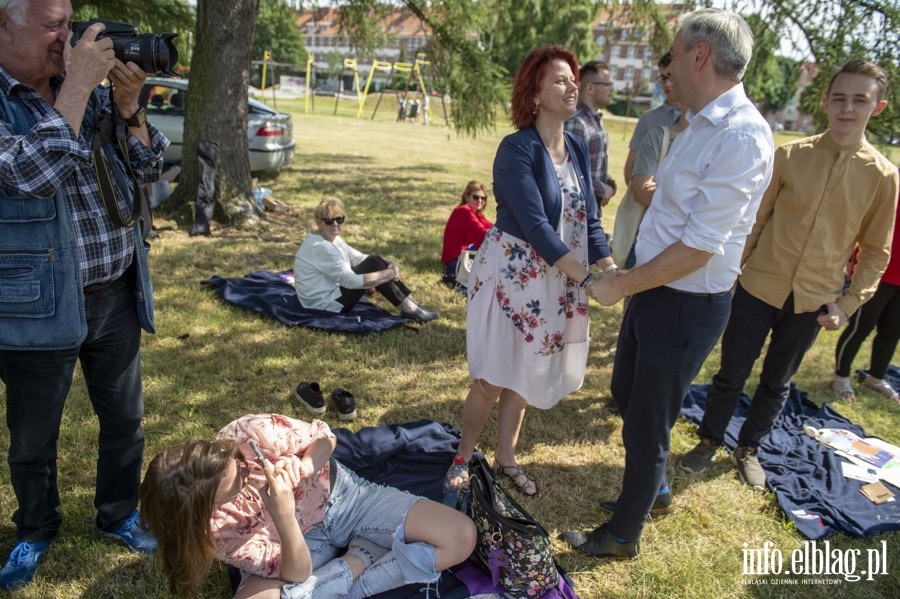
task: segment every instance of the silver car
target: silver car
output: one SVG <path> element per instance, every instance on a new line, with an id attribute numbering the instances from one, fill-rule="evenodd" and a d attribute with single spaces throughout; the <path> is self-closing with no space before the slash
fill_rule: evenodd
<path id="1" fill-rule="evenodd" d="M 254 99 L 249 99 L 247 131 L 250 168 L 251 172 L 277 171 L 292 161 L 296 143 L 293 138 L 292 118 L 290 114 L 280 112 Z M 163 157 L 167 161 L 178 161 L 182 158 L 185 103 L 188 92 L 188 80 L 147 77 L 139 99 L 140 104 L 146 107 L 147 117 L 171 142 Z"/>

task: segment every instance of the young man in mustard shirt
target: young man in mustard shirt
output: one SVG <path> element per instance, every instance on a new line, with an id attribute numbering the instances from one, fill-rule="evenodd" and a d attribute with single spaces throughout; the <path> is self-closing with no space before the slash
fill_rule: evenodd
<path id="1" fill-rule="evenodd" d="M 898 190 L 898 169 L 864 138 L 868 120 L 885 110 L 886 73 L 868 61 L 854 60 L 842 66 L 832 78 L 823 103 L 830 127 L 825 133 L 785 144 L 776 150 L 773 177 L 764 196 L 742 257 L 742 272 L 735 290 L 730 318 L 722 339 L 721 365 L 709 388 L 705 415 L 697 432 L 701 442 L 680 461 L 679 468 L 693 474 L 705 471 L 722 442 L 745 383 L 771 330 L 771 337 L 758 384 L 732 456 L 742 482 L 762 491 L 767 481 L 756 455 L 761 439 L 770 432 L 787 399 L 790 381 L 821 328 L 836 331 L 859 306 L 872 296 L 889 259 Z M 846 294 L 842 294 L 844 265 L 858 245 L 858 262 Z"/>

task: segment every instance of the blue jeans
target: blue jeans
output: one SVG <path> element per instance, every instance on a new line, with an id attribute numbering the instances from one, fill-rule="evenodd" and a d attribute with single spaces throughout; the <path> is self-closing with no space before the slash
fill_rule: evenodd
<path id="1" fill-rule="evenodd" d="M 692 382 L 726 326 L 731 304 L 730 294 L 700 297 L 660 287 L 634 295 L 627 305 L 619 334 L 611 384 L 612 395 L 623 418 L 622 438 L 626 453 L 622 490 L 617 501 L 617 508 L 608 526 L 611 534 L 630 542 L 640 537 L 645 520 L 660 490 L 667 487 L 666 466 L 670 441 L 670 434 Z"/>
<path id="2" fill-rule="evenodd" d="M 64 404 L 72 382 L 76 364 L 79 360 L 100 430 L 94 503 L 97 510 L 96 524 L 101 530 L 112 531 L 135 510 L 142 469 L 144 437 L 141 425 L 143 410 L 140 357 L 141 330 L 138 320 L 132 267 L 124 275 L 101 290 L 85 294 L 85 309 L 88 333 L 80 347 L 67 350 L 0 351 L 0 375 L 6 384 L 7 424 L 10 434 L 10 446 L 7 460 L 19 508 L 13 516 L 18 541 L 44 542 L 55 537 L 61 524 L 57 470 L 57 443 Z"/>
<path id="3" fill-rule="evenodd" d="M 346 595 L 354 581 L 345 560 L 334 559 L 355 537 L 362 537 L 381 547 L 392 549 L 363 572 L 357 581 L 368 596 L 412 583 L 432 583 L 440 577 L 434 566 L 434 547 L 424 543 L 406 543 L 403 525 L 412 505 L 423 498 L 396 489 L 371 483 L 338 464 L 334 486 L 326 508 L 325 520 L 303 533 L 312 557 L 313 575 L 302 583 L 286 584 L 281 593 L 282 599 L 326 599 Z"/>

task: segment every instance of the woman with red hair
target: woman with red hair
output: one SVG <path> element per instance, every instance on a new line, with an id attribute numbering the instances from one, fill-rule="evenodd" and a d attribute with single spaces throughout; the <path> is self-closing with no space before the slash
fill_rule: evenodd
<path id="1" fill-rule="evenodd" d="M 593 279 L 587 267 L 593 262 L 606 272 L 615 269 L 600 221 L 590 175 L 590 157 L 582 140 L 564 131 L 564 122 L 574 114 L 578 100 L 578 65 L 574 54 L 556 45 L 534 51 L 525 61 L 515 77 L 511 102 L 511 120 L 517 131 L 502 140 L 493 165 L 494 194 L 497 205 L 497 223 L 488 231 L 475 259 L 469 279 L 467 321 L 467 356 L 472 385 L 465 401 L 459 454 L 470 460 L 481 431 L 498 399 L 498 440 L 495 455 L 495 470 L 511 479 L 519 491 L 531 498 L 539 493 L 538 483 L 517 465 L 515 451 L 527 404 L 547 409 L 582 385 L 588 352 L 588 289 Z"/>

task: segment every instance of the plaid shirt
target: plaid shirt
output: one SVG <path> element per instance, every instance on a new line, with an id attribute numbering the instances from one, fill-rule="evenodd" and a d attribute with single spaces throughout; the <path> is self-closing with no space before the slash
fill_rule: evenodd
<path id="1" fill-rule="evenodd" d="M 94 133 L 94 123 L 83 122 L 78 138 L 64 117 L 32 89 L 18 82 L 0 68 L 0 93 L 20 100 L 35 121 L 27 136 L 16 135 L 6 116 L 0 119 L 0 190 L 14 197 L 52 197 L 60 186 L 68 203 L 74 227 L 82 285 L 86 287 L 110 282 L 121 276 L 130 265 L 135 251 L 132 230 L 110 223 L 101 200 L 91 154 L 91 140 Z M 152 145 L 149 149 L 133 136 L 128 136 L 127 143 L 131 166 L 140 183 L 156 181 L 161 171 L 163 153 L 169 141 L 148 123 Z M 111 108 L 107 89 L 99 86 L 91 97 L 100 101 L 99 113 L 109 113 Z M 117 190 L 121 213 L 130 214 L 130 203 L 122 202 L 123 192 L 129 196 L 131 190 Z M 58 76 L 50 81 L 57 93 L 64 77 Z"/>
<path id="2" fill-rule="evenodd" d="M 601 121 L 602 115 L 599 111 L 595 112 L 585 103 L 579 100 L 575 114 L 565 122 L 565 130 L 580 137 L 585 141 L 591 159 L 592 179 L 595 196 L 599 198 L 605 193 L 607 186 L 612 183 L 608 175 L 608 151 L 609 147 L 608 136 Z"/>

